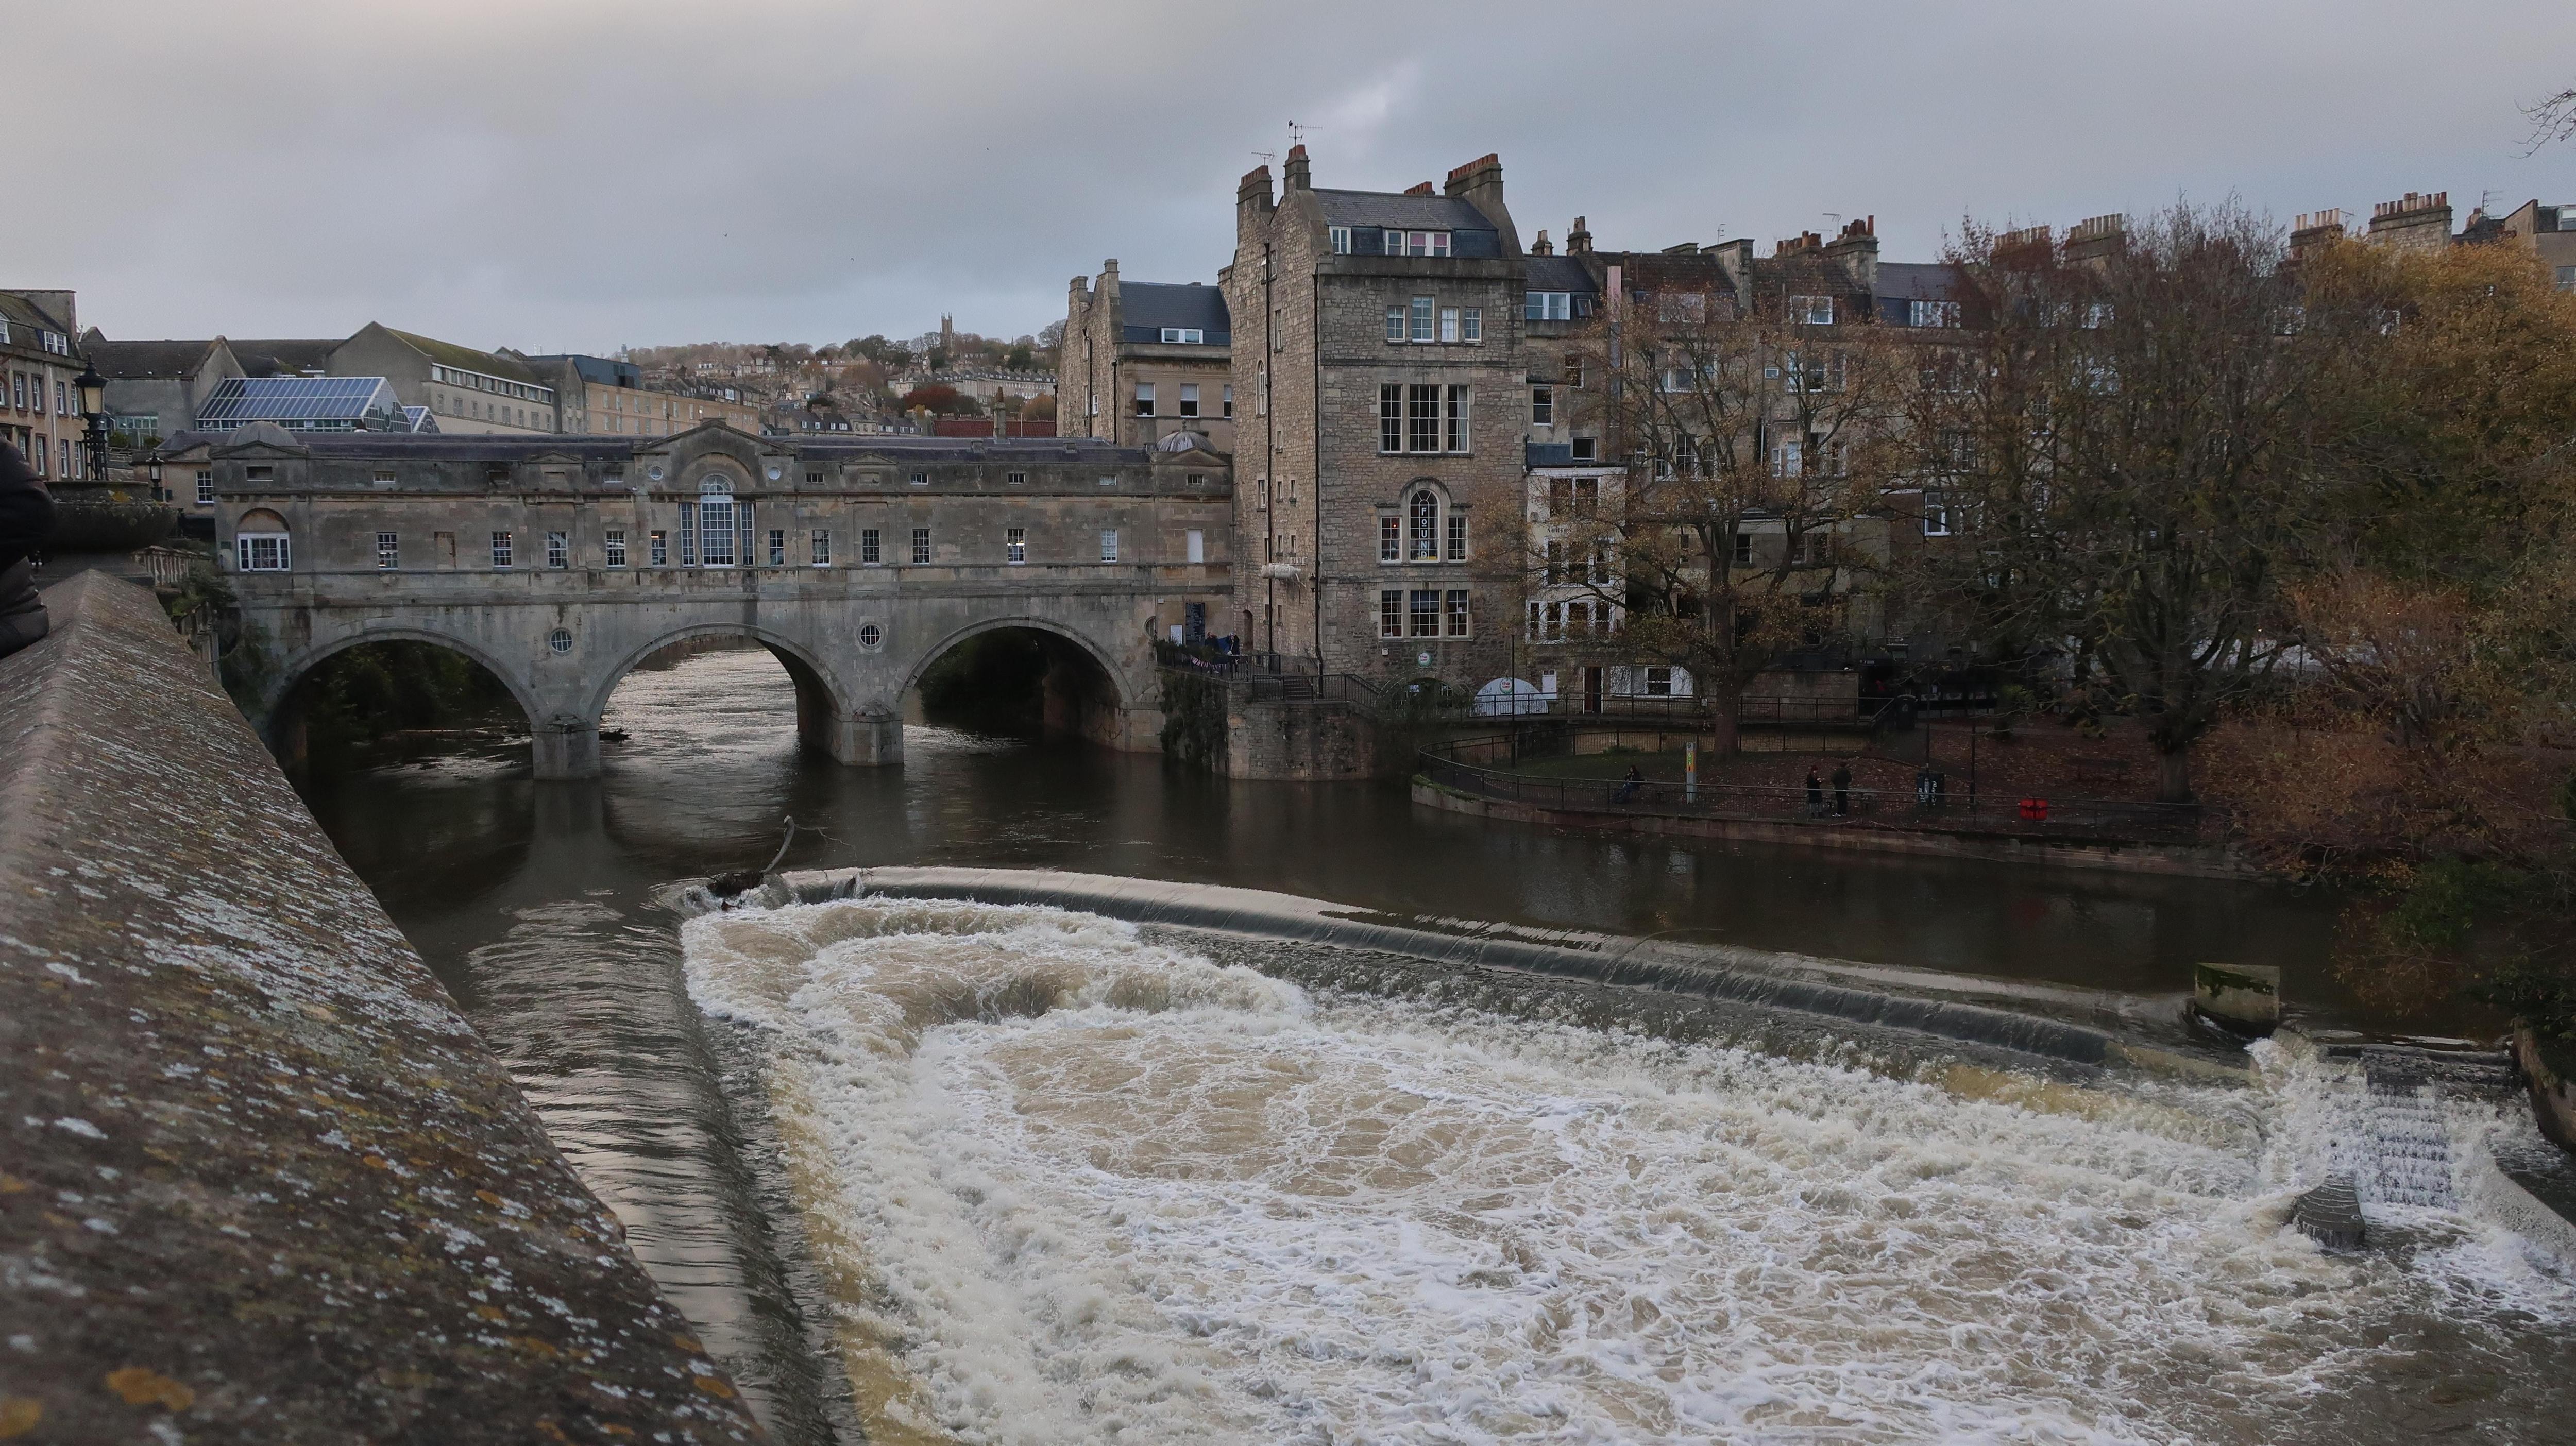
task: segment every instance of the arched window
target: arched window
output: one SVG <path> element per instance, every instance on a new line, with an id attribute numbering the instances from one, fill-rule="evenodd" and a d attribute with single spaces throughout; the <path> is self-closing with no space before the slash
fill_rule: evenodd
<path id="1" fill-rule="evenodd" d="M 1408 504 L 1408 561 L 1437 561 L 1440 554 L 1440 501 L 1437 493 L 1429 487 L 1421 487 L 1412 494 Z"/>
<path id="2" fill-rule="evenodd" d="M 236 565 L 240 571 L 284 571 L 291 569 L 291 550 L 287 524 L 281 515 L 266 509 L 258 509 L 245 514 L 236 525 Z"/>
<path id="3" fill-rule="evenodd" d="M 736 506 L 730 481 L 709 478 L 699 484 L 698 521 L 699 561 L 705 567 L 730 567 L 736 563 Z"/>

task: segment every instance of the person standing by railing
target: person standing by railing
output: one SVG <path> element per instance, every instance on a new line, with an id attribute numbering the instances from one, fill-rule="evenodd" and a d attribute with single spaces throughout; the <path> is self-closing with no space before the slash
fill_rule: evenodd
<path id="1" fill-rule="evenodd" d="M 1833 812 L 1836 817 L 1847 817 L 1849 812 L 1849 791 L 1853 776 L 1848 760 L 1839 762 L 1831 778 L 1833 790 Z"/>
<path id="2" fill-rule="evenodd" d="M 1811 819 L 1821 818 L 1824 813 L 1824 784 L 1816 769 L 1812 765 L 1805 780 L 1807 808 L 1807 816 Z"/>
<path id="3" fill-rule="evenodd" d="M 51 533 L 55 511 L 47 488 L 14 446 L 0 441 L 0 656 L 8 655 L 48 635 L 49 619 L 34 581 L 33 555 Z"/>

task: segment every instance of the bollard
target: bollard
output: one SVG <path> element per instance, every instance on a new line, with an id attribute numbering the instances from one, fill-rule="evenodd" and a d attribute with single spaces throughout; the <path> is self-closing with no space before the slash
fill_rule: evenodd
<path id="1" fill-rule="evenodd" d="M 2280 970 L 2277 966 L 2234 965 L 2206 962 L 2194 964 L 2192 1009 L 2233 1032 L 2269 1036 L 2281 1021 Z"/>

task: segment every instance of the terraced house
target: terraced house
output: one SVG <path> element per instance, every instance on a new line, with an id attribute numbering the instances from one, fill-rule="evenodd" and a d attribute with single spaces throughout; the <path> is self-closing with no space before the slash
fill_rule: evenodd
<path id="1" fill-rule="evenodd" d="M 40 476 L 56 479 L 81 475 L 85 423 L 76 411 L 73 383 L 84 365 L 73 344 L 76 322 L 74 292 L 42 290 L 0 290 L 0 368 L 5 368 L 6 395 L 0 397 L 0 437 L 18 448 Z"/>
<path id="2" fill-rule="evenodd" d="M 1314 661 L 1320 669 L 1387 681 L 1428 675 L 1471 683 L 1506 675 L 1513 662 L 1528 418 L 1522 318 L 1528 286 L 1522 243 L 1505 204 L 1500 160 L 1490 155 L 1452 172 L 1438 192 L 1427 182 L 1400 193 L 1316 188 L 1304 146 L 1289 152 L 1276 193 L 1266 165 L 1244 176 L 1237 193 L 1237 252 L 1220 279 L 1234 323 L 1236 396 L 1252 404 L 1237 422 L 1238 552 L 1260 569 L 1239 591 L 1240 630 L 1262 649 Z"/>

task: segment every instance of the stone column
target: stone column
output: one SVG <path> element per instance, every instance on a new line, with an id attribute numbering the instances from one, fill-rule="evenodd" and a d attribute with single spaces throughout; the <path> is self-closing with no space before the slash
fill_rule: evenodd
<path id="1" fill-rule="evenodd" d="M 843 763 L 858 766 L 900 767 L 903 760 L 903 730 L 899 711 L 860 711 L 850 718 L 844 730 L 845 746 L 837 755 Z"/>
<path id="2" fill-rule="evenodd" d="M 537 725 L 533 731 L 534 777 L 540 780 L 571 780 L 597 778 L 601 770 L 597 722 L 572 713 L 555 713 Z"/>

